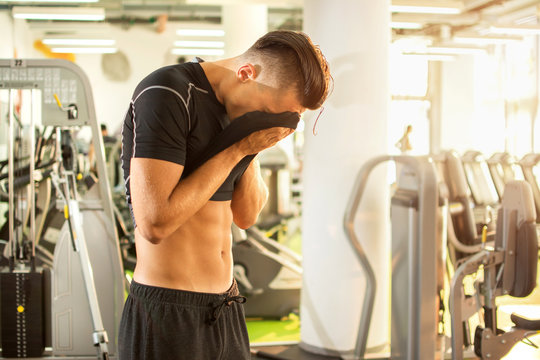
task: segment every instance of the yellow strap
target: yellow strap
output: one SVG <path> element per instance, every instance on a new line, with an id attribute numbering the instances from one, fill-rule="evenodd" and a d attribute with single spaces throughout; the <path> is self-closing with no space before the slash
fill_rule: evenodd
<path id="1" fill-rule="evenodd" d="M 482 229 L 482 239 L 481 237 L 482 243 L 486 243 L 487 237 L 487 229 L 488 229 L 487 225 L 484 225 Z"/>
<path id="2" fill-rule="evenodd" d="M 67 205 L 65 205 L 64 208 L 64 213 L 65 219 L 69 219 L 69 210 Z"/>
<path id="3" fill-rule="evenodd" d="M 58 97 L 56 93 L 54 94 L 53 95 L 56 101 L 58 106 L 62 109 L 63 108 L 61 102 Z"/>

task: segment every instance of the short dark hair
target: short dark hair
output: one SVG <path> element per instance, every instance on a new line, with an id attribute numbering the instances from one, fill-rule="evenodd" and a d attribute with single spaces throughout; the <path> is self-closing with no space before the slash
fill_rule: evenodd
<path id="1" fill-rule="evenodd" d="M 292 85 L 297 90 L 302 107 L 310 109 L 316 109 L 322 106 L 328 95 L 329 85 L 332 80 L 327 62 L 319 47 L 313 43 L 305 33 L 285 30 L 279 30 L 270 32 L 258 39 L 248 50 L 245 54 L 261 54 L 273 61 L 266 63 L 270 68 L 274 65 L 280 68 L 272 69 L 277 78 L 280 87 L 286 88 Z"/>

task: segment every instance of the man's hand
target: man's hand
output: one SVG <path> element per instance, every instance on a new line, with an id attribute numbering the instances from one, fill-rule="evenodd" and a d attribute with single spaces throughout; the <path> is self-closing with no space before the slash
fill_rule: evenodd
<path id="1" fill-rule="evenodd" d="M 249 155 L 258 153 L 265 149 L 269 148 L 273 146 L 278 142 L 289 135 L 294 132 L 294 129 L 283 127 L 273 127 L 271 128 L 254 132 L 237 143 L 235 145 L 239 150 L 242 154 Z"/>

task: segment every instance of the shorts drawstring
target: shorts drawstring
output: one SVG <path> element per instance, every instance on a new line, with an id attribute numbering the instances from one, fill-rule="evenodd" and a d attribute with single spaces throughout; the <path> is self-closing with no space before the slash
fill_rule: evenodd
<path id="1" fill-rule="evenodd" d="M 242 304 L 247 301 L 246 297 L 239 295 L 230 296 L 232 295 L 226 295 L 222 301 L 214 304 L 213 307 L 210 319 L 209 320 L 209 324 L 212 325 L 216 323 L 225 308 L 231 306 L 232 303 L 235 302 Z"/>

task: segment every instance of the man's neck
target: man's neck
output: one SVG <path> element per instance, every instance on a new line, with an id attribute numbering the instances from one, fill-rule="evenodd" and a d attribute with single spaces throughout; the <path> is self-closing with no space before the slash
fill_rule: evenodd
<path id="1" fill-rule="evenodd" d="M 220 103 L 225 104 L 225 94 L 227 93 L 228 83 L 230 82 L 229 77 L 234 76 L 234 70 L 233 63 L 232 59 L 225 59 L 223 60 L 199 63 L 201 66 L 217 98 Z"/>

